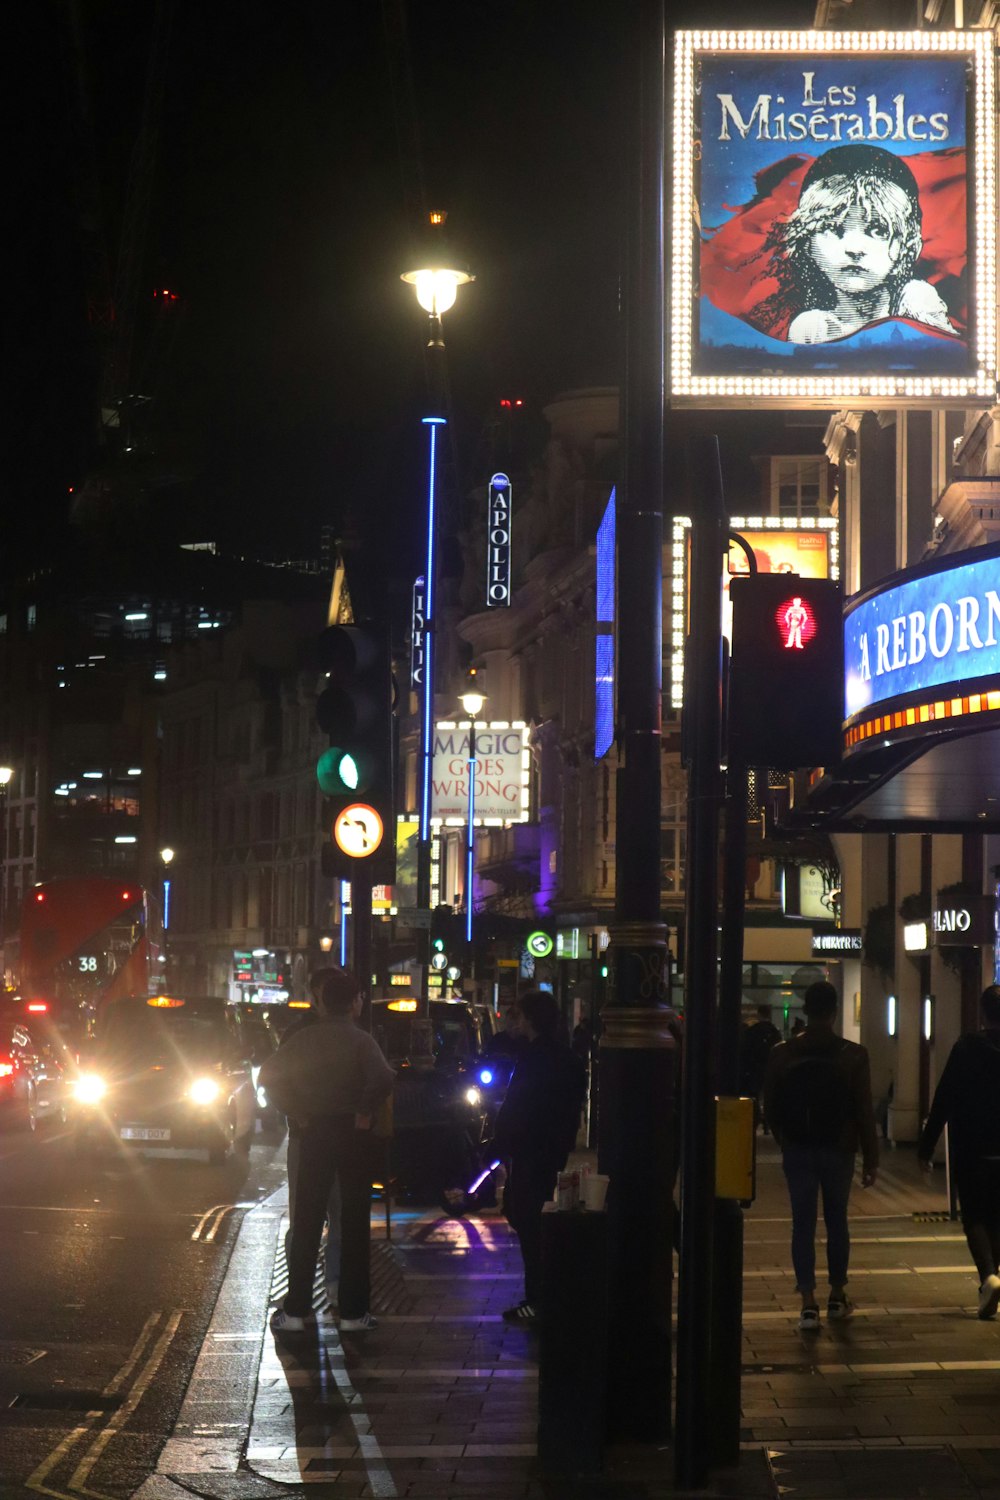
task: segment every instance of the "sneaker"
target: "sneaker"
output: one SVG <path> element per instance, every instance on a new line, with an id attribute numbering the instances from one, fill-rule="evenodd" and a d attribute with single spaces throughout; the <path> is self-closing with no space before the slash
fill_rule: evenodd
<path id="1" fill-rule="evenodd" d="M 982 1320 L 989 1320 L 995 1316 L 1000 1305 L 1000 1276 L 993 1274 L 986 1278 L 980 1287 L 978 1303 L 978 1317 Z"/>
<path id="2" fill-rule="evenodd" d="M 312 1329 L 316 1324 L 315 1314 L 311 1312 L 304 1316 L 297 1316 L 289 1313 L 280 1305 L 273 1313 L 270 1319 L 270 1330 L 275 1333 L 301 1333 Z"/>
<path id="3" fill-rule="evenodd" d="M 798 1322 L 799 1331 L 812 1332 L 820 1330 L 820 1318 L 819 1307 L 805 1307 L 801 1310 Z"/>
<path id="4" fill-rule="evenodd" d="M 828 1302 L 827 1311 L 828 1319 L 832 1321 L 840 1321 L 849 1319 L 854 1314 L 854 1306 L 846 1295 L 839 1297 L 831 1297 Z"/>
<path id="5" fill-rule="evenodd" d="M 377 1319 L 369 1312 L 365 1312 L 360 1318 L 339 1318 L 339 1325 L 340 1331 L 365 1331 L 374 1329 L 378 1327 Z"/>
<path id="6" fill-rule="evenodd" d="M 536 1308 L 526 1300 L 514 1306 L 503 1311 L 502 1317 L 505 1322 L 515 1324 L 533 1324 L 537 1322 L 538 1316 Z"/>

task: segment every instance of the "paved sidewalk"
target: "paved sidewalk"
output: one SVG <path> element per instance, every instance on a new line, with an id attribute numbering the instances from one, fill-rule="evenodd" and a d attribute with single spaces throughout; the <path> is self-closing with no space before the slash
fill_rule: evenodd
<path id="1" fill-rule="evenodd" d="M 520 1297 L 519 1257 L 509 1228 L 495 1211 L 456 1221 L 432 1212 L 395 1214 L 391 1246 L 380 1215 L 372 1215 L 378 1330 L 340 1336 L 334 1323 L 322 1323 L 318 1338 L 277 1344 L 265 1327 L 265 1303 L 281 1289 L 282 1202 L 279 1194 L 247 1219 L 175 1434 L 141 1500 L 179 1500 L 182 1495 L 406 1497 L 447 1500 L 476 1496 L 504 1500 L 660 1500 L 673 1495 L 671 1453 L 665 1449 L 610 1450 L 603 1476 L 552 1480 L 538 1475 L 535 1454 L 537 1371 L 535 1334 L 503 1323 L 500 1310 Z M 800 1335 L 789 1257 L 789 1216 L 778 1157 L 769 1138 L 759 1139 L 759 1198 L 746 1219 L 742 1460 L 738 1469 L 717 1473 L 707 1494 L 737 1500 L 867 1500 L 871 1497 L 1000 1500 L 1000 1323 L 981 1323 L 975 1315 L 975 1280 L 959 1225 L 946 1221 L 942 1173 L 928 1186 L 909 1151 L 888 1152 L 878 1186 L 854 1193 L 851 1291 L 859 1310 L 847 1325 L 824 1325 L 819 1335 Z"/>

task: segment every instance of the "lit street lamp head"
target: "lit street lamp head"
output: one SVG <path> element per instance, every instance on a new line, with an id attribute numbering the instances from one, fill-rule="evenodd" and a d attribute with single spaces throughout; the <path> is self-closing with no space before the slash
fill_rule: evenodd
<path id="1" fill-rule="evenodd" d="M 0 766 L 0 787 L 6 787 L 12 779 L 14 773 L 12 768 L 8 766 Z"/>
<path id="2" fill-rule="evenodd" d="M 443 346 L 440 323 L 442 315 L 455 305 L 458 287 L 474 280 L 474 276 L 458 264 L 448 246 L 444 233 L 445 212 L 434 212 L 429 215 L 429 228 L 426 234 L 425 255 L 417 267 L 402 274 L 401 279 L 414 287 L 419 304 L 429 314 L 431 325 L 430 346 L 438 347 Z"/>

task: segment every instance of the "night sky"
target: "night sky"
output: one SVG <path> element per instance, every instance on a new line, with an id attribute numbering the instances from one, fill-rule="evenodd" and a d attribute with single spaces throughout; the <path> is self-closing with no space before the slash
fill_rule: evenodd
<path id="1" fill-rule="evenodd" d="M 171 25 L 148 212 L 135 260 L 140 290 L 132 344 L 131 385 L 155 398 L 136 431 L 135 455 L 112 463 L 96 444 L 98 399 L 110 341 L 86 314 L 105 300 L 118 260 L 130 159 L 141 117 L 156 4 L 148 0 L 36 0 L 19 22 L 14 71 L 13 203 L 20 227 L 9 315 L 16 393 L 9 407 L 5 562 L 10 567 L 69 532 L 69 507 L 95 472 L 109 474 L 111 494 L 153 496 L 180 536 L 277 556 L 314 554 L 325 522 L 379 543 L 388 573 L 411 577 L 419 554 L 421 415 L 426 408 L 426 321 L 400 277 L 423 211 L 444 207 L 451 237 L 477 276 L 445 323 L 459 477 L 478 480 L 501 397 L 524 399 L 528 432 L 538 432 L 538 409 L 560 390 L 618 380 L 618 305 L 627 95 L 632 74 L 622 6 L 596 0 L 509 0 L 502 5 L 450 0 L 177 0 L 165 6 Z M 670 10 L 674 24 L 741 21 L 740 7 L 678 5 Z M 775 24 L 811 24 L 812 5 L 788 0 L 754 16 Z M 178 294 L 166 310 L 152 299 L 153 286 Z"/>

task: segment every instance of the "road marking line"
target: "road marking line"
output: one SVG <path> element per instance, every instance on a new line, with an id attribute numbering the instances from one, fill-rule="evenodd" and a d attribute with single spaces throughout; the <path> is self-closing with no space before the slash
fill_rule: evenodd
<path id="1" fill-rule="evenodd" d="M 69 1499 L 61 1492 L 47 1487 L 43 1482 L 82 1437 L 91 1432 L 100 1413 L 88 1413 L 90 1420 L 86 1425 L 77 1427 L 64 1437 L 37 1467 L 26 1481 L 26 1488 L 65 1500 Z M 128 1377 L 141 1355 L 152 1331 L 161 1314 L 157 1310 L 147 1319 L 125 1363 L 104 1389 L 103 1395 L 114 1395 Z"/>
<path id="2" fill-rule="evenodd" d="M 214 1242 L 217 1234 L 223 1223 L 227 1215 L 235 1210 L 236 1206 L 235 1204 L 221 1206 L 215 1219 L 210 1229 L 203 1237 L 204 1242 Z"/>
<path id="3" fill-rule="evenodd" d="M 217 1204 L 206 1210 L 201 1216 L 191 1235 L 191 1241 L 197 1241 L 203 1238 L 211 1238 L 203 1234 L 210 1219 L 223 1214 L 235 1205 Z"/>
<path id="4" fill-rule="evenodd" d="M 94 1496 L 99 1494 L 87 1488 L 87 1480 L 107 1445 L 136 1409 L 158 1370 L 183 1316 L 183 1310 L 175 1310 L 169 1318 L 146 1363 L 133 1384 L 126 1399 L 97 1435 L 71 1476 L 69 1483 L 70 1490 Z M 108 1500 L 101 1495 L 100 1500 Z"/>

